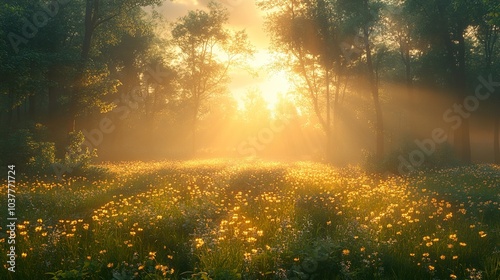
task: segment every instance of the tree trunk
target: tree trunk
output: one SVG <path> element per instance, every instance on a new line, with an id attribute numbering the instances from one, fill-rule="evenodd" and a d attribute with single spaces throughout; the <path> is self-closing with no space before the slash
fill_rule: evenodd
<path id="1" fill-rule="evenodd" d="M 9 99 L 8 115 L 7 122 L 7 126 L 11 128 L 12 127 L 14 126 L 14 101 L 15 97 L 10 88 L 9 91 L 9 95 L 8 93 Z"/>
<path id="2" fill-rule="evenodd" d="M 82 45 L 79 63 L 77 65 L 76 74 L 73 83 L 73 88 L 69 103 L 65 126 L 68 131 L 75 131 L 76 127 L 76 120 L 78 111 L 80 96 L 83 86 L 83 81 L 85 77 L 85 71 L 91 48 L 93 32 L 94 32 L 97 20 L 99 5 L 99 0 L 86 0 L 86 8 L 84 22 L 84 37 Z"/>
<path id="3" fill-rule="evenodd" d="M 500 116 L 495 116 L 494 129 L 494 142 L 493 140 L 494 146 L 494 159 L 496 164 L 500 164 Z"/>
<path id="4" fill-rule="evenodd" d="M 495 46 L 497 42 L 499 31 L 495 26 L 491 25 L 484 26 L 485 31 L 483 45 L 484 43 L 485 63 L 484 72 L 488 74 L 491 73 L 492 63 L 495 58 Z M 494 120 L 493 138 L 494 162 L 496 164 L 500 164 L 500 116 L 498 116 L 495 111 L 492 112 Z M 497 99 L 493 104 L 497 104 L 493 107 L 497 109 L 500 103 Z"/>
<path id="5" fill-rule="evenodd" d="M 340 92 L 341 84 L 342 70 L 339 70 L 339 73 L 337 73 L 336 86 L 334 99 L 333 104 L 333 110 L 332 131 L 332 140 L 337 146 L 337 151 L 338 149 L 339 142 L 338 133 L 339 115 L 339 106 Z"/>
<path id="6" fill-rule="evenodd" d="M 470 124 L 468 119 L 464 118 L 460 127 L 455 130 L 454 141 L 455 139 L 454 143 L 461 160 L 465 163 L 470 163 L 471 161 L 470 137 Z"/>
<path id="7" fill-rule="evenodd" d="M 197 139 L 195 138 L 197 137 L 196 133 L 198 118 L 197 119 L 199 107 L 199 101 L 196 100 L 193 107 L 194 111 L 192 117 L 192 125 L 191 130 L 192 128 L 191 135 L 192 133 L 191 146 L 192 144 L 191 150 L 193 156 L 196 152 Z"/>
<path id="8" fill-rule="evenodd" d="M 191 147 L 191 152 L 193 156 L 196 152 L 196 129 L 197 123 L 196 116 L 193 117 L 192 126 L 192 133 L 191 131 L 192 136 Z"/>
<path id="9" fill-rule="evenodd" d="M 332 141 L 331 120 L 331 109 L 330 80 L 330 71 L 327 69 L 325 69 L 325 73 L 326 93 L 326 115 L 327 113 L 326 120 L 326 156 L 327 162 L 332 162 L 333 157 L 332 156 Z"/>
<path id="10" fill-rule="evenodd" d="M 448 66 L 451 70 L 452 73 L 450 89 L 452 89 L 456 95 L 458 104 L 462 104 L 467 95 L 466 66 L 464 33 L 467 26 L 464 22 L 460 21 L 455 22 L 453 25 L 449 23 L 446 8 L 447 2 L 437 2 L 437 7 L 441 17 L 438 26 L 442 26 L 441 34 L 443 42 L 445 46 Z M 455 147 L 461 160 L 466 163 L 471 163 L 470 132 L 469 121 L 464 117 L 462 124 L 455 132 L 455 137 L 454 141 Z M 458 46 L 455 48 L 454 40 L 458 40 Z M 453 38 L 451 34 L 457 34 Z"/>
<path id="11" fill-rule="evenodd" d="M 48 74 L 48 80 L 51 81 L 51 82 L 48 88 L 48 115 L 49 123 L 52 123 L 56 121 L 56 120 L 58 109 L 57 99 L 59 98 L 59 94 L 58 79 L 57 80 L 58 75 L 57 71 L 56 66 L 53 66 L 49 69 Z"/>
<path id="12" fill-rule="evenodd" d="M 310 100 L 314 109 L 314 111 L 316 115 L 321 126 L 325 133 L 327 133 L 327 123 L 322 113 L 315 90 L 315 88 L 312 83 L 308 76 L 304 61 L 304 56 L 300 50 L 295 56 L 299 61 L 300 65 L 300 69 L 304 78 L 306 82 Z"/>
<path id="13" fill-rule="evenodd" d="M 66 120 L 64 118 L 63 111 L 61 107 L 59 106 L 58 101 L 61 95 L 62 91 L 61 85 L 63 82 L 61 79 L 61 72 L 58 65 L 52 65 L 47 74 L 47 80 L 51 82 L 48 87 L 48 106 L 47 125 L 50 132 L 50 140 L 54 142 L 56 147 L 56 156 L 59 158 L 63 157 L 65 153 L 65 149 L 67 133 L 67 128 L 65 125 Z"/>
<path id="14" fill-rule="evenodd" d="M 407 125 L 408 125 L 407 129 L 408 135 L 412 135 L 414 133 L 414 129 L 415 119 L 413 111 L 415 104 L 414 105 L 413 86 L 413 80 L 411 74 L 411 62 L 410 51 L 408 46 L 406 46 L 404 55 L 405 73 L 406 78 L 407 100 Z"/>
<path id="15" fill-rule="evenodd" d="M 32 121 L 36 121 L 37 120 L 36 111 L 36 94 L 33 94 L 28 97 L 29 99 L 29 103 L 28 112 L 29 116 Z"/>
<path id="16" fill-rule="evenodd" d="M 18 105 L 16 107 L 16 120 L 18 124 L 21 122 L 21 107 L 22 106 Z"/>
<path id="17" fill-rule="evenodd" d="M 81 56 L 82 61 L 85 63 L 89 56 L 90 51 L 91 47 L 91 43 L 92 37 L 97 19 L 97 16 L 99 4 L 99 0 L 87 0 L 86 3 L 85 19 L 85 23 L 84 40 L 82 45 Z"/>
<path id="18" fill-rule="evenodd" d="M 382 160 L 384 152 L 384 135 L 382 109 L 380 104 L 379 95 L 379 91 L 374 69 L 371 50 L 369 39 L 369 31 L 368 26 L 365 25 L 363 30 L 367 64 L 368 72 L 368 76 L 370 84 L 370 88 L 374 105 L 376 116 L 376 122 L 375 126 L 376 134 L 376 151 L 375 156 L 377 160 Z"/>
<path id="19" fill-rule="evenodd" d="M 456 84 L 460 99 L 458 104 L 462 104 L 467 96 L 467 83 L 465 49 L 465 40 L 463 34 L 465 29 L 460 29 L 460 33 L 458 37 L 458 66 L 455 84 Z M 459 130 L 462 145 L 459 149 L 463 162 L 470 163 L 471 161 L 470 131 L 470 127 L 468 119 L 464 119 L 461 127 Z"/>

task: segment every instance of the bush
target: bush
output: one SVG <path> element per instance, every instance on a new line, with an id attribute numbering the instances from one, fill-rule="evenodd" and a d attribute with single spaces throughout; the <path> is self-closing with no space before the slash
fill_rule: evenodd
<path id="1" fill-rule="evenodd" d="M 1 165 L 15 165 L 20 172 L 27 174 L 55 174 L 59 176 L 65 173 L 69 173 L 81 175 L 83 173 L 98 177 L 106 174 L 105 170 L 90 167 L 90 165 L 97 156 L 97 152 L 95 149 L 91 151 L 87 148 L 85 150 L 82 146 L 85 141 L 85 135 L 81 132 L 71 132 L 69 135 L 69 144 L 63 159 L 56 159 L 56 152 L 55 143 L 46 141 L 48 135 L 46 127 L 40 124 L 36 124 L 25 128 L 17 129 L 6 137 L 0 140 L 0 154 L 2 154 L 0 161 Z"/>
<path id="2" fill-rule="evenodd" d="M 66 174 L 70 174 L 76 176 L 82 175 L 83 176 L 94 176 L 98 177 L 107 172 L 98 168 L 93 168 L 90 166 L 92 162 L 97 156 L 97 149 L 90 150 L 88 147 L 84 149 L 85 136 L 81 131 L 69 133 L 69 141 L 64 158 L 51 165 L 56 176 L 59 178 Z"/>
<path id="3" fill-rule="evenodd" d="M 85 141 L 85 135 L 80 131 L 76 132 L 69 132 L 69 144 L 66 149 L 66 153 L 63 162 L 66 165 L 71 168 L 79 168 L 83 169 L 88 168 L 91 163 L 93 159 L 97 158 L 97 150 L 93 149 L 91 152 L 88 147 L 84 149 L 82 147 Z"/>
<path id="4" fill-rule="evenodd" d="M 2 164 L 13 164 L 17 166 L 21 172 L 30 173 L 43 173 L 48 171 L 50 167 L 55 161 L 55 144 L 52 142 L 48 142 L 44 141 L 46 128 L 40 124 L 36 124 L 35 127 L 19 129 L 12 133 L 0 142 L 0 150 L 2 155 Z"/>
<path id="5" fill-rule="evenodd" d="M 419 170 L 438 169 L 454 167 L 461 165 L 461 161 L 457 158 L 453 149 L 449 143 L 437 144 L 434 152 L 428 155 L 419 148 L 414 142 L 406 141 L 396 149 L 389 153 L 381 160 L 376 159 L 373 154 L 367 154 L 365 164 L 365 168 L 368 172 L 377 173 L 390 173 L 403 175 L 399 169 L 402 162 L 401 157 L 408 162 L 404 164 L 410 164 L 409 155 L 415 151 L 420 151 L 424 156 L 423 164 L 417 165 L 412 164 L 413 170 Z M 408 170 L 405 166 L 404 171 Z"/>

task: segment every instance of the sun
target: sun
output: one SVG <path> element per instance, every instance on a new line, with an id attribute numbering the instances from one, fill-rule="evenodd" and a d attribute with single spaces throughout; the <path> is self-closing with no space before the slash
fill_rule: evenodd
<path id="1" fill-rule="evenodd" d="M 238 104 L 238 110 L 245 110 L 245 96 L 250 90 L 259 92 L 266 103 L 267 109 L 274 115 L 279 102 L 292 88 L 291 83 L 287 77 L 287 73 L 283 70 L 276 70 L 271 68 L 274 57 L 271 53 L 265 50 L 260 50 L 254 54 L 254 56 L 248 63 L 251 68 L 258 75 L 254 76 L 249 74 L 245 77 L 238 76 L 235 80 L 234 78 L 231 86 L 234 98 L 235 98 Z"/>
<path id="2" fill-rule="evenodd" d="M 267 107 L 272 113 L 276 108 L 280 99 L 284 97 L 290 89 L 290 83 L 285 72 L 283 71 L 273 73 L 269 73 L 266 80 L 260 84 L 260 87 L 262 95 L 267 104 Z"/>

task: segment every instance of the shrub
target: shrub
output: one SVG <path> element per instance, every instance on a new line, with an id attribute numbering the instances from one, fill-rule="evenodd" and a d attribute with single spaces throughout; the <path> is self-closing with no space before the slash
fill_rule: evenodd
<path id="1" fill-rule="evenodd" d="M 399 170 L 401 163 L 401 157 L 402 157 L 409 162 L 409 155 L 415 151 L 420 151 L 424 156 L 423 164 L 417 165 L 412 165 L 415 170 L 421 170 L 438 169 L 454 167 L 461 165 L 461 161 L 457 158 L 453 149 L 449 143 L 437 144 L 434 152 L 429 155 L 420 150 L 420 149 L 413 141 L 405 141 L 405 142 L 385 156 L 382 160 L 377 159 L 373 154 L 369 153 L 366 155 L 365 168 L 368 172 L 375 173 L 390 173 L 403 175 Z"/>
<path id="2" fill-rule="evenodd" d="M 92 162 L 97 156 L 97 149 L 93 149 L 92 152 L 87 146 L 84 150 L 85 135 L 80 131 L 76 132 L 75 131 L 68 133 L 69 141 L 64 158 L 56 163 L 52 164 L 52 168 L 56 176 L 60 178 L 61 176 L 66 174 L 87 176 L 94 177 L 98 177 L 105 174 L 107 172 L 99 168 L 94 168 L 90 166 Z"/>
<path id="3" fill-rule="evenodd" d="M 85 135 L 80 131 L 76 132 L 69 132 L 69 144 L 66 149 L 66 153 L 63 162 L 66 165 L 71 168 L 79 168 L 83 169 L 88 168 L 91 163 L 93 159 L 97 158 L 97 148 L 90 151 L 88 147 L 84 149 L 82 147 L 85 141 Z"/>
<path id="4" fill-rule="evenodd" d="M 44 133 L 46 128 L 40 124 L 37 124 L 33 127 L 19 129 L 12 133 L 0 142 L 0 150 L 2 155 L 2 164 L 13 164 L 17 166 L 21 172 L 38 173 L 48 172 L 49 168 L 55 161 L 55 143 L 44 141 L 45 136 Z"/>

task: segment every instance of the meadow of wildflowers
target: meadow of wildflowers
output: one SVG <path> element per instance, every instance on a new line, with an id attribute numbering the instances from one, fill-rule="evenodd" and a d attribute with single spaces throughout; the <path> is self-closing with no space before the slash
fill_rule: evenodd
<path id="1" fill-rule="evenodd" d="M 340 169 L 317 163 L 306 162 L 284 163 L 260 161 L 216 160 L 198 160 L 182 162 L 131 162 L 102 165 L 108 171 L 93 177 L 66 177 L 61 181 L 48 177 L 19 178 L 17 184 L 18 210 L 16 273 L 9 273 L 5 268 L 0 274 L 0 279 L 494 279 L 500 279 L 500 168 L 493 165 L 477 165 L 415 174 L 405 177 L 372 176 L 355 167 Z M 7 260 L 6 219 L 0 214 L 0 242 L 4 251 L 0 258 L 4 267 Z M 6 200 L 0 200 L 0 209 L 7 209 Z M 3 194 L 7 186 L 1 186 Z"/>

